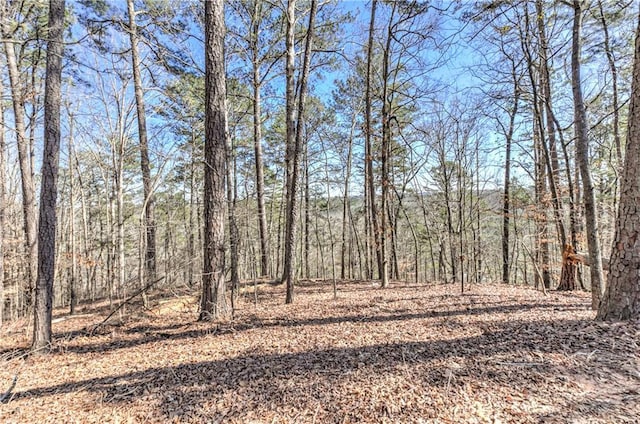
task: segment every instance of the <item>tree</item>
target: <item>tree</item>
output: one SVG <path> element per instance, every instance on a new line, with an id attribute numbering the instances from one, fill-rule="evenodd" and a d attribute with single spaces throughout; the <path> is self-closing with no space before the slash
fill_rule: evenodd
<path id="1" fill-rule="evenodd" d="M 295 62 L 295 0 L 289 0 L 287 11 L 287 52 L 286 69 L 287 131 L 287 146 L 286 150 L 287 174 L 287 197 L 285 246 L 283 275 L 282 282 L 286 283 L 286 303 L 292 303 L 295 277 L 295 246 L 297 227 L 299 172 L 302 149 L 302 142 L 306 92 L 311 58 L 315 16 L 317 9 L 317 0 L 311 0 L 311 6 L 304 53 L 303 65 L 299 83 L 300 87 L 298 100 L 297 117 L 295 111 L 295 84 L 293 75 Z"/>
<path id="2" fill-rule="evenodd" d="M 148 144 L 144 96 L 142 88 L 142 82 L 138 44 L 138 31 L 136 21 L 136 13 L 133 0 L 127 0 L 127 6 L 129 21 L 129 35 L 131 46 L 131 56 L 137 113 L 139 146 L 140 150 L 140 161 L 142 176 L 144 201 L 143 205 L 144 227 L 146 235 L 143 287 L 156 279 L 156 231 L 155 224 L 154 199 L 152 191 L 152 185 Z"/>
<path id="3" fill-rule="evenodd" d="M 17 33 L 22 26 L 16 24 L 14 28 L 10 28 L 9 21 L 10 4 L 5 0 L 1 3 L 2 22 L 0 22 L 8 72 L 13 108 L 16 137 L 21 180 L 23 222 L 25 237 L 25 253 L 27 264 L 26 284 L 24 288 L 27 306 L 31 304 L 37 271 L 37 223 L 35 193 L 35 185 L 32 166 L 32 147 L 27 134 L 26 123 L 25 105 L 26 101 L 25 97 L 27 90 L 24 86 L 25 81 L 21 76 L 19 66 L 19 58 L 16 51 L 23 51 L 18 46 Z M 31 13 L 24 18 L 38 20 Z"/>
<path id="4" fill-rule="evenodd" d="M 204 175 L 204 230 L 202 291 L 199 320 L 214 320 L 227 317 L 229 312 L 226 296 L 225 269 L 225 196 L 227 124 L 226 105 L 226 83 L 224 59 L 224 39 L 225 29 L 223 0 L 205 1 L 205 148 Z"/>
<path id="5" fill-rule="evenodd" d="M 367 48 L 367 61 L 365 85 L 365 183 L 370 214 L 370 222 L 373 230 L 368 232 L 373 239 L 373 243 L 368 244 L 374 246 L 377 260 L 378 277 L 381 281 L 384 280 L 383 271 L 383 259 L 380 238 L 380 228 L 378 224 L 378 214 L 375 199 L 375 191 L 373 165 L 373 147 L 372 108 L 372 100 L 373 57 L 375 24 L 377 0 L 373 0 L 371 6 L 371 16 L 369 26 L 369 30 Z"/>
<path id="6" fill-rule="evenodd" d="M 58 168 L 60 140 L 60 118 L 63 42 L 65 0 L 49 0 L 49 13 L 45 95 L 44 147 L 42 165 L 42 181 L 40 199 L 38 242 L 38 266 L 35 296 L 33 345 L 32 350 L 37 351 L 50 349 L 51 341 L 51 327 L 55 262 L 56 224 L 57 218 L 56 211 Z"/>
<path id="7" fill-rule="evenodd" d="M 4 239 L 4 233 L 2 229 L 6 228 L 5 225 L 5 211 L 6 203 L 5 194 L 6 190 L 5 183 L 5 132 L 4 105 L 2 101 L 0 101 L 0 327 L 2 326 L 4 314 L 4 256 L 5 252 Z M 4 91 L 4 86 L 0 78 L 0 98 L 2 98 Z"/>
<path id="8" fill-rule="evenodd" d="M 610 262 L 610 267 L 607 287 L 599 307 L 597 316 L 597 320 L 621 320 L 638 319 L 640 315 L 640 280 L 637 273 L 640 268 L 640 116 L 640 13 L 636 32 L 634 61 L 625 156 L 625 162 L 621 184 L 619 208 L 616 223 L 614 240 Z"/>
<path id="9" fill-rule="evenodd" d="M 580 55 L 580 37 L 582 17 L 582 0 L 573 0 L 574 19 L 572 33 L 572 55 L 571 59 L 573 99 L 574 105 L 574 131 L 576 135 L 576 154 L 582 180 L 583 190 L 583 199 L 585 211 L 587 239 L 590 259 L 590 265 L 592 300 L 592 308 L 597 310 L 602 294 L 604 280 L 603 276 L 600 246 L 600 232 L 598 224 L 595 196 L 589 161 L 589 144 L 586 111 L 582 93 Z"/>
<path id="10" fill-rule="evenodd" d="M 255 180 L 257 214 L 257 218 L 260 242 L 260 275 L 264 277 L 271 275 L 270 263 L 271 259 L 271 251 L 265 202 L 265 172 L 262 131 L 265 119 L 262 110 L 262 91 L 270 78 L 275 65 L 280 59 L 279 49 L 282 40 L 278 22 L 274 15 L 275 5 L 261 0 L 238 0 L 229 3 L 245 26 L 235 29 L 233 35 L 238 38 L 243 50 L 248 51 L 247 60 L 250 69 L 247 76 L 250 81 L 252 92 L 253 135 Z"/>

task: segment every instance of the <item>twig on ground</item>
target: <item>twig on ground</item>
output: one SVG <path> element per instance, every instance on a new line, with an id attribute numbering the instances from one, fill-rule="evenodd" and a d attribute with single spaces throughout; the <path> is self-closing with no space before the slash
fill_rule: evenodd
<path id="1" fill-rule="evenodd" d="M 117 312 L 124 306 L 141 294 L 148 290 L 160 281 L 164 280 L 165 276 L 163 276 L 149 283 L 144 287 L 140 289 L 128 298 L 121 303 L 102 321 L 94 326 L 90 333 L 91 337 L 99 327 L 103 325 Z"/>
<path id="2" fill-rule="evenodd" d="M 0 397 L 0 403 L 8 403 L 11 397 L 12 392 L 17 384 L 18 374 L 15 374 L 12 382 L 10 386 L 6 392 L 1 396 Z"/>

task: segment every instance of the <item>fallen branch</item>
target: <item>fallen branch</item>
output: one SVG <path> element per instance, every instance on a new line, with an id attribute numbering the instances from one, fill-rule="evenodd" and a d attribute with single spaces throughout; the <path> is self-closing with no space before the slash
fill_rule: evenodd
<path id="1" fill-rule="evenodd" d="M 144 293 L 156 284 L 161 281 L 165 279 L 165 276 L 163 276 L 149 283 L 144 287 L 140 289 L 125 300 L 121 303 L 102 321 L 94 326 L 90 333 L 91 337 L 99 327 L 103 325 L 117 312 L 124 306 L 143 293 Z"/>
<path id="2" fill-rule="evenodd" d="M 17 373 L 14 377 L 12 382 L 10 386 L 6 392 L 1 396 L 0 397 L 0 403 L 8 403 L 11 397 L 12 392 L 14 389 L 17 383 L 18 376 Z"/>
<path id="3" fill-rule="evenodd" d="M 508 366 L 525 367 L 533 367 L 542 366 L 546 365 L 544 363 L 530 362 L 497 362 L 498 365 Z"/>

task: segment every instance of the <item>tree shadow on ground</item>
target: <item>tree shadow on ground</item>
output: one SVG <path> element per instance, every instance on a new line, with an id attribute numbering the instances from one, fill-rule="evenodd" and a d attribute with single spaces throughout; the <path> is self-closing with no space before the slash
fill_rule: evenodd
<path id="1" fill-rule="evenodd" d="M 452 390 L 474 382 L 487 382 L 491 386 L 508 387 L 514 392 L 526 389 L 533 395 L 544 386 L 563 385 L 577 374 L 588 374 L 589 367 L 561 368 L 544 358 L 551 354 L 573 355 L 586 348 L 609 349 L 590 320 L 518 321 L 505 321 L 480 335 L 444 340 L 391 343 L 382 343 L 361 347 L 334 348 L 283 354 L 249 354 L 232 358 L 154 368 L 117 375 L 33 389 L 15 393 L 14 399 L 39 398 L 82 391 L 92 393 L 106 403 L 125 404 L 134 400 L 145 400 L 156 405 L 157 420 L 232 420 L 243 421 L 250 418 L 249 413 L 276 411 L 314 411 L 319 423 L 331 419 L 358 421 L 358 413 L 367 416 L 384 413 L 391 420 L 404 420 L 409 412 L 392 408 L 385 411 L 377 397 L 365 404 L 343 407 L 341 396 L 346 389 L 365 388 L 373 381 L 379 383 L 389 379 L 389 393 L 406 396 L 406 405 L 426 417 L 438 413 L 433 407 L 406 394 L 407 384 L 412 387 L 411 393 Z M 511 361 L 520 358 L 539 358 L 516 371 L 517 362 L 499 362 L 508 356 Z M 176 336 L 181 338 L 198 337 L 193 331 Z M 631 379 L 640 385 L 640 378 L 630 375 Z M 614 354 L 624 355 L 630 352 L 619 351 Z M 619 373 L 620 369 L 610 369 L 611 373 Z"/>
<path id="2" fill-rule="evenodd" d="M 386 313 L 344 315 L 303 319 L 288 318 L 264 319 L 251 315 L 234 322 L 223 325 L 217 325 L 187 329 L 182 331 L 171 331 L 175 328 L 184 328 L 185 325 L 176 324 L 155 329 L 151 326 L 140 326 L 124 332 L 135 333 L 136 328 L 140 330 L 140 337 L 88 344 L 69 344 L 64 347 L 64 351 L 82 354 L 104 352 L 133 347 L 168 340 L 182 340 L 240 332 L 260 328 L 278 327 L 289 328 L 312 326 L 323 326 L 348 323 L 365 324 L 414 320 L 449 318 L 461 316 L 477 316 L 495 313 L 516 313 L 533 310 L 556 309 L 559 305 L 551 304 L 526 304 L 470 307 L 466 305 L 459 309 L 435 310 L 416 313 L 397 313 L 391 310 Z M 583 309 L 584 305 L 562 305 L 563 308 Z"/>

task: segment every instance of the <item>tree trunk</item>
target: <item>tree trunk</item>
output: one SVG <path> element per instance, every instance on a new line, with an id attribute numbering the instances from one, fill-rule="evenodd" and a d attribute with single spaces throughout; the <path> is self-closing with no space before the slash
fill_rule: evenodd
<path id="1" fill-rule="evenodd" d="M 195 277 L 196 269 L 196 234 L 194 234 L 194 228 L 200 228 L 199 223 L 196 223 L 197 217 L 196 184 L 196 157 L 195 153 L 196 149 L 195 134 L 193 129 L 191 133 L 190 166 L 189 174 L 190 179 L 189 184 L 189 207 L 188 230 L 187 240 L 188 264 L 188 281 L 189 287 L 193 287 L 196 281 Z"/>
<path id="2" fill-rule="evenodd" d="M 156 234 L 154 204 L 148 147 L 144 96 L 142 88 L 142 82 L 140 66 L 140 59 L 138 49 L 138 36 L 136 20 L 136 13 L 134 7 L 134 0 L 127 0 L 129 23 L 129 34 L 131 46 L 131 54 L 138 127 L 138 131 L 143 189 L 144 201 L 143 205 L 144 213 L 144 220 L 143 224 L 146 233 L 144 277 L 143 287 L 151 282 L 156 280 Z"/>
<path id="3" fill-rule="evenodd" d="M 262 123 L 261 100 L 261 84 L 262 84 L 260 72 L 259 49 L 258 43 L 262 12 L 262 0 L 255 0 L 253 7 L 253 14 L 251 18 L 251 30 L 250 47 L 252 55 L 253 78 L 252 82 L 253 94 L 253 130 L 256 177 L 256 182 L 258 217 L 258 223 L 261 251 L 261 276 L 265 277 L 269 275 L 269 237 L 265 210 L 264 187 L 264 167 L 262 155 L 262 140 L 261 129 Z"/>
<path id="4" fill-rule="evenodd" d="M 613 127 L 614 143 L 618 168 L 623 164 L 620 130 L 620 111 L 618 91 L 618 69 L 613 55 L 607 21 L 604 12 L 602 1 L 598 0 L 598 7 L 600 15 L 600 22 L 602 26 L 604 39 L 604 48 L 611 74 L 612 95 L 613 109 Z"/>
<path id="5" fill-rule="evenodd" d="M 199 320 L 214 320 L 227 317 L 229 313 L 226 297 L 225 270 L 225 201 L 226 127 L 226 98 L 224 54 L 224 41 L 225 29 L 223 0 L 205 1 L 205 120 L 204 207 L 203 280 Z"/>
<path id="6" fill-rule="evenodd" d="M 6 38 L 4 42 L 13 105 L 14 119 L 17 142 L 18 157 L 21 177 L 22 199 L 22 207 L 25 237 L 25 259 L 27 264 L 26 281 L 24 289 L 24 295 L 27 307 L 31 305 L 33 300 L 33 293 L 37 271 L 37 254 L 38 250 L 37 243 L 37 224 L 35 194 L 35 187 L 31 162 L 31 153 L 25 125 L 24 94 L 21 85 L 14 43 Z"/>
<path id="7" fill-rule="evenodd" d="M 592 262 L 590 267 L 592 295 L 592 308 L 597 310 L 601 299 L 604 287 L 599 236 L 599 229 L 597 219 L 597 208 L 589 161 L 589 146 L 587 121 L 581 86 L 580 71 L 580 37 L 582 14 L 582 0 L 573 0 L 574 18 L 572 34 L 572 57 L 571 61 L 572 75 L 572 86 L 574 105 L 574 122 L 576 137 L 576 153 L 583 185 L 583 196 L 585 212 L 587 238 L 589 254 Z"/>
<path id="8" fill-rule="evenodd" d="M 296 162 L 295 153 L 295 143 L 296 139 L 295 132 L 295 55 L 295 14 L 296 0 L 288 0 L 286 16 L 286 63 L 285 67 L 286 79 L 286 122 L 285 183 L 285 225 L 283 263 L 283 271 L 282 282 L 287 285 L 286 303 L 291 303 L 293 299 L 293 282 L 294 272 L 293 255 L 295 255 L 295 241 L 292 237 L 296 215 L 291 209 L 297 201 L 296 194 L 293 190 L 293 182 L 294 166 Z"/>
<path id="9" fill-rule="evenodd" d="M 55 264 L 56 220 L 56 208 L 60 134 L 61 73 L 62 69 L 63 41 L 65 0 L 50 0 L 49 7 L 48 35 L 45 96 L 44 137 L 44 147 L 42 165 L 42 179 L 40 201 L 40 223 L 38 237 L 38 270 L 35 297 L 34 320 L 34 328 L 32 350 L 36 352 L 50 350 L 52 337 L 51 326 Z"/>
<path id="10" fill-rule="evenodd" d="M 4 107 L 4 103 L 0 101 L 0 328 L 2 327 L 4 315 L 4 276 L 5 272 L 4 263 L 5 247 L 4 243 L 5 213 L 6 201 L 5 194 L 6 190 L 5 183 L 6 174 L 5 161 L 5 151 L 6 147 L 5 142 L 5 130 Z M 4 94 L 4 87 L 2 79 L 0 79 L 0 98 L 3 98 Z"/>
<path id="11" fill-rule="evenodd" d="M 295 277 L 295 244 L 297 228 L 298 199 L 297 195 L 299 182 L 299 164 L 302 151 L 302 145 L 305 99 L 306 99 L 307 81 L 310 67 L 311 49 L 313 39 L 315 16 L 317 8 L 317 0 L 311 0 L 311 6 L 304 55 L 302 72 L 300 77 L 297 118 L 296 126 L 294 129 L 294 103 L 295 103 L 293 74 L 295 62 L 295 0 L 289 0 L 287 15 L 287 141 L 287 197 L 285 251 L 283 276 L 282 280 L 286 283 L 286 304 L 292 303 Z"/>
<path id="12" fill-rule="evenodd" d="M 70 244 L 71 266 L 68 285 L 69 289 L 69 313 L 73 316 L 77 303 L 77 293 L 76 289 L 77 271 L 77 256 L 76 247 L 75 224 L 75 192 L 74 167 L 72 164 L 74 139 L 73 141 L 73 130 L 74 118 L 70 111 L 68 115 L 69 120 L 68 124 L 69 128 L 68 157 L 69 163 L 68 169 L 69 175 L 69 234 Z"/>
<path id="13" fill-rule="evenodd" d="M 381 248 L 380 235 L 381 229 L 378 223 L 378 214 L 376 202 L 373 167 L 372 115 L 372 95 L 371 90 L 373 70 L 373 55 L 374 43 L 375 23 L 377 0 L 373 0 L 371 7 L 371 15 L 369 29 L 367 53 L 367 62 L 365 94 L 365 163 L 366 185 L 368 189 L 368 200 L 371 219 L 371 225 L 372 229 L 369 233 L 373 240 L 373 242 L 368 243 L 374 247 L 377 261 L 378 277 L 381 281 L 383 278 L 383 257 Z"/>
<path id="14" fill-rule="evenodd" d="M 640 16 L 639 14 L 635 43 L 635 53 L 630 105 L 629 109 L 627 141 L 619 207 L 614 240 L 611 257 L 608 283 L 598 311 L 597 320 L 621 320 L 638 319 L 640 315 L 640 279 L 638 279 L 638 269 L 640 269 Z"/>
<path id="15" fill-rule="evenodd" d="M 226 146 L 226 167 L 227 165 L 226 178 L 227 202 L 229 226 L 229 241 L 231 268 L 231 300 L 232 318 L 235 314 L 236 304 L 235 302 L 240 281 L 239 274 L 239 257 L 238 253 L 239 237 L 239 232 L 236 217 L 237 190 L 236 185 L 236 176 L 235 155 L 233 142 L 227 129 Z"/>
<path id="16" fill-rule="evenodd" d="M 502 283 L 509 284 L 510 258 L 510 193 L 511 150 L 512 141 L 515 128 L 515 121 L 518 111 L 520 91 L 518 80 L 516 73 L 516 65 L 512 60 L 512 73 L 513 83 L 514 105 L 509 115 L 509 126 L 505 135 L 505 166 L 503 200 L 503 217 L 502 240 L 502 256 L 503 260 L 502 269 Z"/>
<path id="17" fill-rule="evenodd" d="M 351 172 L 353 143 L 354 133 L 357 122 L 356 117 L 353 115 L 352 124 L 350 130 L 348 141 L 346 162 L 344 178 L 344 185 L 342 219 L 341 243 L 340 264 L 340 273 L 341 279 L 345 279 L 347 275 L 346 251 L 347 249 L 347 232 L 349 227 L 350 211 L 350 200 L 349 195 Z"/>

